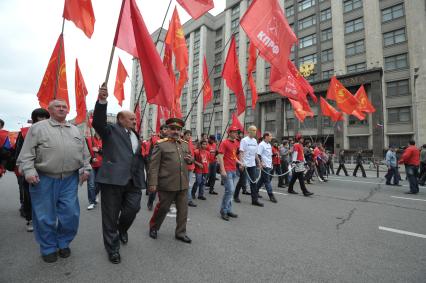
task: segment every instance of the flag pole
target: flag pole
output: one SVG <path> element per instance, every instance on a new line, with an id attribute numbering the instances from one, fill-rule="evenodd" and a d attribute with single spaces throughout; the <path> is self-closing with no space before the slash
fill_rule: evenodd
<path id="1" fill-rule="evenodd" d="M 58 85 L 59 83 L 59 74 L 60 72 L 59 67 L 60 69 L 61 54 L 63 46 L 62 45 L 63 40 L 62 41 L 61 39 L 60 43 L 58 56 L 57 65 L 56 79 L 54 92 L 53 97 L 55 100 L 57 96 Z M 65 18 L 63 18 L 62 27 L 60 36 L 63 39 L 63 35 L 65 22 Z"/>
<path id="2" fill-rule="evenodd" d="M 323 145 L 325 145 L 330 135 L 330 133 L 329 133 L 326 138 L 324 142 L 323 141 Z M 333 130 L 334 132 L 334 128 L 336 127 L 338 121 L 336 121 L 333 126 Z"/>
<path id="3" fill-rule="evenodd" d="M 217 96 L 215 96 L 213 103 L 213 105 L 212 114 L 209 122 L 208 133 L 207 132 L 208 136 L 210 135 L 210 131 L 212 122 L 215 109 L 216 105 Z"/>

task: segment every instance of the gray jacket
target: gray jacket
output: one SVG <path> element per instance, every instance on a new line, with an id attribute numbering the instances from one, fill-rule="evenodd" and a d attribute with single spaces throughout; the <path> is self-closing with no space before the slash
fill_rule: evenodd
<path id="1" fill-rule="evenodd" d="M 397 162 L 396 153 L 390 150 L 388 150 L 386 154 L 386 164 L 389 166 L 393 167 L 397 167 Z"/>
<path id="2" fill-rule="evenodd" d="M 80 173 L 91 170 L 90 161 L 90 155 L 84 137 L 80 132 L 78 128 L 68 122 L 62 124 L 51 118 L 50 119 L 38 122 L 31 127 L 28 132 L 21 151 L 18 158 L 17 163 L 21 172 L 26 176 L 37 176 L 41 174 L 54 178 L 63 178 L 72 175 L 75 171 L 80 170 Z"/>

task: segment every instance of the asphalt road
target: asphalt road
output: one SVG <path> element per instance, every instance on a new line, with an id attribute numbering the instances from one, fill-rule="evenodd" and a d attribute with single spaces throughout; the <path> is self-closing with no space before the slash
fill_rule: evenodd
<path id="1" fill-rule="evenodd" d="M 100 206 L 93 211 L 86 211 L 87 201 L 86 187 L 80 188 L 81 215 L 79 233 L 71 245 L 72 255 L 53 264 L 46 264 L 40 259 L 38 247 L 32 233 L 25 232 L 25 221 L 18 215 L 18 192 L 15 175 L 9 173 L 0 180 L 0 282 L 376 282 L 426 282 L 426 194 L 424 186 L 418 195 L 405 195 L 406 187 L 383 186 L 384 180 L 375 178 L 331 177 L 329 182 L 312 184 L 308 188 L 316 194 L 312 197 L 286 195 L 284 190 L 276 190 L 277 204 L 273 204 L 264 198 L 265 208 L 252 207 L 248 196 L 242 196 L 242 203 L 234 205 L 234 211 L 240 218 L 226 222 L 219 218 L 219 205 L 223 189 L 220 185 L 216 186 L 219 196 L 208 196 L 208 201 L 197 201 L 198 207 L 190 209 L 188 234 L 193 240 L 191 246 L 174 240 L 175 217 L 167 217 L 156 241 L 148 237 L 148 221 L 151 214 L 146 208 L 146 196 L 142 200 L 142 208 L 129 233 L 129 243 L 121 248 L 122 264 L 116 265 L 109 263 L 102 243 Z"/>

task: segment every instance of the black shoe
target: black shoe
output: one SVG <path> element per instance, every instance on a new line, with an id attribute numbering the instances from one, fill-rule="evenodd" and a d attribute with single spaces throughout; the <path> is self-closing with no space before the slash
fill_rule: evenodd
<path id="1" fill-rule="evenodd" d="M 218 195 L 218 193 L 213 190 L 210 190 L 209 193 L 210 194 L 214 195 Z"/>
<path id="2" fill-rule="evenodd" d="M 193 241 L 186 235 L 184 236 L 175 236 L 176 239 L 185 243 L 188 243 L 189 244 Z"/>
<path id="3" fill-rule="evenodd" d="M 389 185 L 389 186 L 393 184 L 386 182 L 385 185 Z"/>
<path id="4" fill-rule="evenodd" d="M 158 233 L 156 229 L 150 229 L 149 234 L 150 237 L 154 239 L 157 239 Z"/>
<path id="5" fill-rule="evenodd" d="M 306 184 L 312 184 L 312 182 L 308 180 L 307 179 Z"/>
<path id="6" fill-rule="evenodd" d="M 114 264 L 119 264 L 121 262 L 121 258 L 119 253 L 118 252 L 114 252 L 110 254 L 109 255 L 109 261 Z"/>
<path id="7" fill-rule="evenodd" d="M 275 195 L 269 195 L 269 198 L 271 202 L 276 203 L 277 203 L 277 201 L 275 197 L 273 196 Z"/>
<path id="8" fill-rule="evenodd" d="M 223 213 L 221 213 L 221 218 L 226 221 L 229 221 L 229 216 L 227 214 Z"/>
<path id="9" fill-rule="evenodd" d="M 42 255 L 42 258 L 44 262 L 48 263 L 52 263 L 57 261 L 57 252 L 54 252 L 46 255 Z"/>
<path id="10" fill-rule="evenodd" d="M 195 199 L 196 197 L 196 195 L 194 194 L 192 194 L 192 199 Z"/>
<path id="11" fill-rule="evenodd" d="M 258 198 L 262 199 L 263 198 L 259 193 Z"/>
<path id="12" fill-rule="evenodd" d="M 153 209 L 153 204 L 149 203 L 148 205 L 147 203 L 147 207 L 149 211 L 152 211 Z"/>
<path id="13" fill-rule="evenodd" d="M 198 196 L 198 199 L 201 200 L 205 200 L 207 199 L 203 196 Z"/>
<path id="14" fill-rule="evenodd" d="M 120 240 L 123 244 L 127 244 L 128 242 L 128 236 L 127 232 L 119 232 L 119 238 Z"/>
<path id="15" fill-rule="evenodd" d="M 264 204 L 257 201 L 255 201 L 251 203 L 253 204 L 251 205 L 262 207 L 264 207 Z"/>
<path id="16" fill-rule="evenodd" d="M 315 193 L 309 192 L 305 192 L 304 195 L 306 197 L 313 195 Z"/>
<path id="17" fill-rule="evenodd" d="M 191 201 L 189 203 L 188 201 L 188 206 L 191 207 L 197 207 L 197 205 Z"/>
<path id="18" fill-rule="evenodd" d="M 288 193 L 291 194 L 299 194 L 293 190 L 288 190 Z"/>
<path id="19" fill-rule="evenodd" d="M 393 186 L 403 186 L 400 184 L 393 184 Z"/>
<path id="20" fill-rule="evenodd" d="M 277 186 L 281 188 L 286 188 L 287 186 L 283 184 Z"/>
<path id="21" fill-rule="evenodd" d="M 236 203 L 240 203 L 241 202 L 239 198 L 234 198 L 234 200 Z"/>
<path id="22" fill-rule="evenodd" d="M 417 193 L 409 191 L 407 192 L 404 193 L 406 194 L 417 194 Z"/>
<path id="23" fill-rule="evenodd" d="M 251 193 L 246 191 L 245 189 L 242 193 L 244 195 L 251 195 Z"/>
<path id="24" fill-rule="evenodd" d="M 226 214 L 230 217 L 234 218 L 238 218 L 238 215 L 231 212 L 229 212 Z"/>
<path id="25" fill-rule="evenodd" d="M 65 248 L 63 249 L 59 249 L 58 253 L 59 257 L 64 258 L 68 258 L 70 256 L 71 252 L 70 248 Z"/>

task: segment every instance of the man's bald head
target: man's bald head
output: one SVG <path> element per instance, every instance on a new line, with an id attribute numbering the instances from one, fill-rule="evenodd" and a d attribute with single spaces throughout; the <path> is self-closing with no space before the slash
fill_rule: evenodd
<path id="1" fill-rule="evenodd" d="M 123 127 L 127 129 L 135 129 L 137 121 L 136 120 L 136 116 L 133 112 L 126 110 L 122 110 L 124 111 L 120 111 L 117 115 L 117 123 L 121 125 Z"/>
<path id="2" fill-rule="evenodd" d="M 59 122 L 64 122 L 68 113 L 68 106 L 66 101 L 61 99 L 54 99 L 49 103 L 48 108 L 50 115 L 53 119 Z"/>

